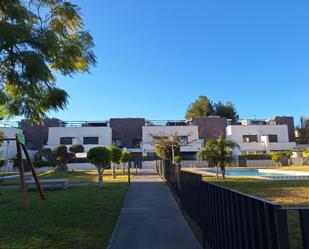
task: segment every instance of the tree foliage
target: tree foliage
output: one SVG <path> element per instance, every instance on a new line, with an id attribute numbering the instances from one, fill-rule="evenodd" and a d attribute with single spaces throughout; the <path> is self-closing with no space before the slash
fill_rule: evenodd
<path id="1" fill-rule="evenodd" d="M 300 144 L 309 144 L 309 118 L 301 117 L 299 128 L 298 126 L 297 129 L 299 135 L 297 139 L 297 142 Z"/>
<path id="2" fill-rule="evenodd" d="M 84 151 L 84 146 L 81 144 L 74 144 L 69 147 L 69 151 L 75 154 L 78 153 L 83 153 Z"/>
<path id="3" fill-rule="evenodd" d="M 233 103 L 232 102 L 228 102 L 225 104 L 223 104 L 220 100 L 218 103 L 214 105 L 215 115 L 217 116 L 224 117 L 233 121 L 235 121 L 239 119 L 239 117 L 237 113 L 236 109 Z"/>
<path id="4" fill-rule="evenodd" d="M 55 155 L 52 150 L 53 149 L 47 148 L 43 148 L 39 150 L 36 154 L 36 158 L 39 160 L 44 160 L 50 162 L 54 162 L 55 160 Z"/>
<path id="5" fill-rule="evenodd" d="M 0 168 L 4 166 L 5 162 L 5 159 L 1 157 L 0 158 Z"/>
<path id="6" fill-rule="evenodd" d="M 55 111 L 65 108 L 67 104 L 68 95 L 65 90 L 61 89 L 56 86 L 56 73 L 71 76 L 79 72 L 88 72 L 91 66 L 97 63 L 92 49 L 94 45 L 91 35 L 85 30 L 79 7 L 65 0 L 2 0 L 0 4 L 0 109 L 0 117 L 5 117 L 9 118 L 13 116 L 20 115 L 35 121 L 39 121 L 46 117 L 45 113 L 49 111 Z"/>
<path id="7" fill-rule="evenodd" d="M 123 163 L 126 163 L 130 161 L 131 159 L 131 153 L 129 151 L 123 150 L 122 153 L 120 161 Z"/>
<path id="8" fill-rule="evenodd" d="M 56 169 L 59 170 L 67 170 L 67 166 L 66 165 L 69 161 L 73 159 L 74 155 L 73 153 L 68 152 L 68 150 L 66 146 L 64 145 L 59 145 L 54 148 L 53 152 L 55 156 L 57 165 Z"/>
<path id="9" fill-rule="evenodd" d="M 238 117 L 237 111 L 233 103 L 232 102 L 228 102 L 225 104 L 220 101 L 217 103 L 215 103 L 205 96 L 199 96 L 197 100 L 195 102 L 191 103 L 187 109 L 185 117 L 187 119 L 198 118 L 202 117 L 217 116 L 224 117 L 233 121 L 234 121 L 238 120 L 239 116 Z"/>
<path id="10" fill-rule="evenodd" d="M 109 149 L 111 153 L 112 170 L 113 179 L 114 178 L 116 178 L 116 170 L 115 168 L 116 164 L 119 164 L 121 159 L 122 154 L 122 150 L 119 148 L 115 146 L 110 146 Z"/>
<path id="11" fill-rule="evenodd" d="M 157 156 L 163 159 L 173 160 L 173 152 L 175 157 L 179 155 L 180 153 L 180 145 L 176 140 L 172 140 L 167 138 L 165 139 L 163 138 L 159 140 L 158 141 L 155 145 L 155 151 Z M 174 149 L 174 153 L 173 151 Z"/>
<path id="12" fill-rule="evenodd" d="M 5 136 L 3 132 L 3 131 L 0 130 L 0 147 L 3 143 L 3 140 Z"/>
<path id="13" fill-rule="evenodd" d="M 175 164 L 180 165 L 182 160 L 181 156 L 179 155 L 175 157 Z"/>
<path id="14" fill-rule="evenodd" d="M 217 178 L 218 176 L 218 166 L 220 166 L 221 172 L 224 179 L 225 177 L 225 172 L 226 164 L 230 163 L 232 160 L 232 152 L 234 148 L 239 146 L 234 142 L 229 140 L 227 140 L 222 136 L 220 136 L 219 139 L 215 140 L 216 139 L 211 139 L 207 141 L 205 147 L 197 153 L 197 157 L 199 158 L 208 160 L 209 164 L 217 168 Z"/>
<path id="15" fill-rule="evenodd" d="M 274 162 L 279 163 L 281 160 L 281 153 L 277 152 L 271 152 L 270 154 L 271 158 Z"/>
<path id="16" fill-rule="evenodd" d="M 120 161 L 123 163 L 123 173 L 125 173 L 125 164 L 129 162 L 131 159 L 131 153 L 129 151 L 125 150 L 123 150 L 122 153 Z M 129 165 L 128 166 L 129 168 Z"/>
<path id="17" fill-rule="evenodd" d="M 87 154 L 87 157 L 90 162 L 91 163 L 97 167 L 106 167 L 110 164 L 111 160 L 111 154 L 110 150 L 105 147 L 97 146 L 99 147 L 94 147 L 89 150 Z"/>
<path id="18" fill-rule="evenodd" d="M 186 119 L 190 119 L 200 117 L 207 117 L 215 114 L 214 113 L 213 103 L 210 99 L 205 96 L 199 96 L 197 100 L 190 104 L 188 108 L 187 109 L 185 117 Z"/>
<path id="19" fill-rule="evenodd" d="M 122 155 L 122 150 L 119 148 L 115 146 L 110 146 L 109 149 L 111 153 L 111 162 L 115 164 L 121 163 L 120 162 Z"/>

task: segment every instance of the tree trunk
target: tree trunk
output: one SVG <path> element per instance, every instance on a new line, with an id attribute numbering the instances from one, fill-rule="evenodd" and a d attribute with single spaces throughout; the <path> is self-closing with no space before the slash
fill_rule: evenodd
<path id="1" fill-rule="evenodd" d="M 125 163 L 123 163 L 123 173 L 125 173 Z"/>
<path id="2" fill-rule="evenodd" d="M 104 170 L 100 169 L 98 169 L 98 184 L 99 188 L 103 188 L 103 174 Z"/>
<path id="3" fill-rule="evenodd" d="M 216 176 L 218 180 L 218 165 L 216 165 Z"/>
<path id="4" fill-rule="evenodd" d="M 112 164 L 112 173 L 114 180 L 116 177 L 116 173 L 115 164 Z"/>

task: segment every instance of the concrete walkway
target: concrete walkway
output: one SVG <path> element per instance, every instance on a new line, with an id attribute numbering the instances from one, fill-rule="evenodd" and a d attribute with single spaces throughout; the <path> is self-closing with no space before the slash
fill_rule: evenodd
<path id="1" fill-rule="evenodd" d="M 139 175 L 135 177 L 133 182 L 130 187 L 122 210 L 111 240 L 107 249 L 200 249 L 202 248 L 183 216 L 175 200 L 167 186 L 159 176 L 151 169 L 141 171 Z"/>

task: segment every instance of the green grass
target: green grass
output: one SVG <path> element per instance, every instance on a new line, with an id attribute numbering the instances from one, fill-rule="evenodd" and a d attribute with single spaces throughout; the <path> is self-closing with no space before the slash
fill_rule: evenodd
<path id="1" fill-rule="evenodd" d="M 18 190 L 3 190 L 0 196 L 0 249 L 40 249 L 38 248 L 50 249 L 54 248 L 61 249 L 87 249 L 106 248 L 123 204 L 128 187 L 126 183 L 107 183 L 102 190 L 94 186 L 74 187 L 67 190 L 51 191 L 46 191 L 47 200 L 41 201 L 36 191 L 30 192 L 30 211 L 22 211 L 21 194 Z"/>
<path id="2" fill-rule="evenodd" d="M 217 179 L 214 177 L 203 177 L 203 181 L 211 182 L 243 192 L 252 195 L 276 202 L 281 204 L 284 206 L 309 206 L 309 180 L 295 180 L 279 181 L 261 180 L 250 178 L 242 178 L 228 177 L 224 180 L 221 178 Z M 291 249 L 302 249 L 298 213 L 294 211 L 289 211 L 288 214 L 289 238 L 290 236 Z"/>
<path id="3" fill-rule="evenodd" d="M 17 175 L 20 173 L 16 172 L 0 172 L 0 178 L 3 176 Z"/>
<path id="4" fill-rule="evenodd" d="M 219 184 L 239 191 L 263 198 L 279 203 L 285 206 L 309 206 L 309 180 L 288 180 L 284 181 L 270 180 L 262 180 L 251 178 L 242 178 L 228 177 L 224 180 L 221 178 L 217 179 L 214 177 L 203 177 L 203 180 Z"/>
<path id="5" fill-rule="evenodd" d="M 85 183 L 87 182 L 92 183 L 96 183 L 97 181 L 97 176 L 98 174 L 96 170 L 79 170 L 75 171 L 49 171 L 42 173 L 38 175 L 40 180 L 49 179 L 68 179 L 70 183 Z M 113 179 L 112 175 L 111 174 L 111 170 L 105 170 L 104 172 L 104 176 L 103 180 L 108 183 L 111 182 L 127 182 L 128 179 L 127 172 L 123 173 L 122 170 L 116 170 L 116 179 Z M 19 179 L 8 179 L 1 182 L 0 181 L 0 185 L 14 185 L 19 184 Z M 131 170 L 131 177 L 133 178 L 135 174 L 135 171 Z M 0 179 L 1 181 L 1 176 Z"/>

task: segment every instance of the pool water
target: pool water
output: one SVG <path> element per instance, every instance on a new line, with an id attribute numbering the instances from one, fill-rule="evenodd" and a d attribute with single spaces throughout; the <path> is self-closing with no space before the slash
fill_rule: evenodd
<path id="1" fill-rule="evenodd" d="M 288 179 L 297 178 L 309 178 L 309 174 L 308 172 L 294 171 L 272 170 L 274 169 L 226 169 L 226 171 L 225 175 L 228 176 L 241 176 L 256 177 L 269 178 L 273 179 L 282 178 L 290 178 Z M 216 174 L 216 169 L 204 169 L 200 171 L 202 171 L 214 174 Z M 218 173 L 221 173 L 220 169 Z"/>

